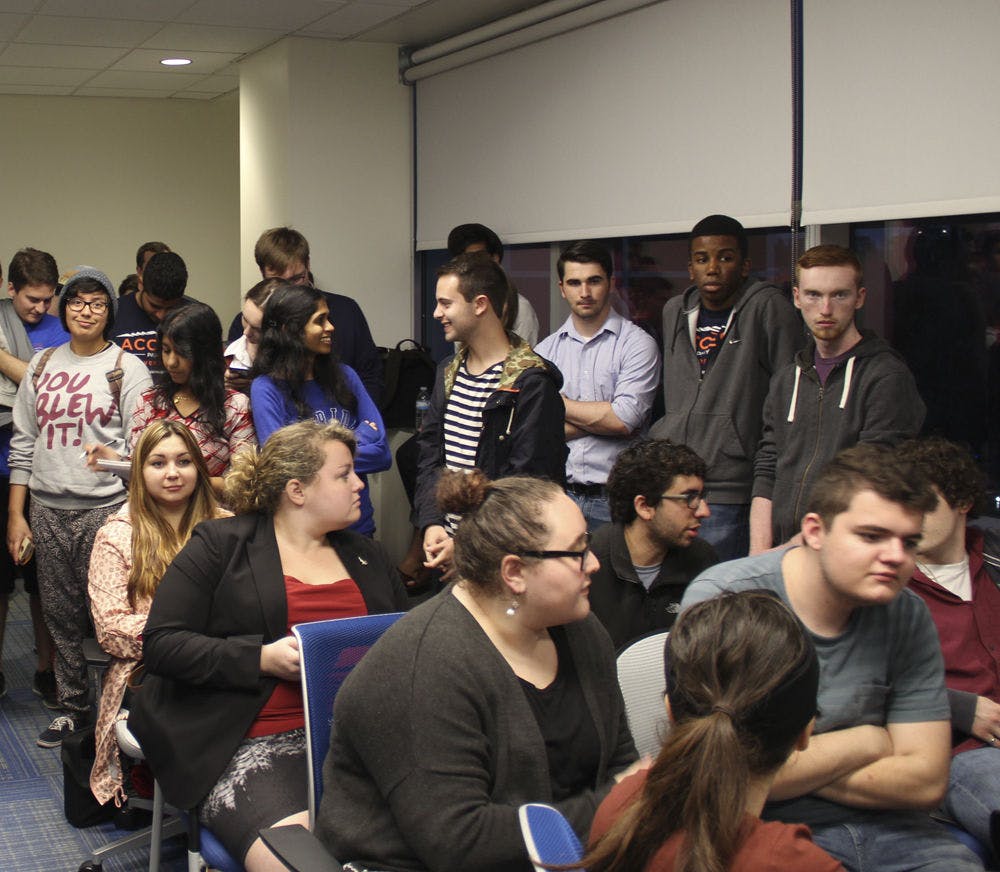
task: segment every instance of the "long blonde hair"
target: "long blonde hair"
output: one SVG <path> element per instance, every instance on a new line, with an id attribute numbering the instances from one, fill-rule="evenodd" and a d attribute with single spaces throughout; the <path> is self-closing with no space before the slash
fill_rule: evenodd
<path id="1" fill-rule="evenodd" d="M 128 491 L 130 516 L 132 527 L 132 563 L 127 586 L 128 600 L 133 609 L 143 600 L 152 597 L 167 567 L 189 538 L 194 527 L 200 522 L 218 516 L 219 509 L 205 461 L 197 442 L 186 425 L 164 418 L 151 422 L 142 433 L 133 453 Z M 197 472 L 196 484 L 177 530 L 166 521 L 146 487 L 143 472 L 144 465 L 156 446 L 171 436 L 178 436 L 185 445 Z"/>

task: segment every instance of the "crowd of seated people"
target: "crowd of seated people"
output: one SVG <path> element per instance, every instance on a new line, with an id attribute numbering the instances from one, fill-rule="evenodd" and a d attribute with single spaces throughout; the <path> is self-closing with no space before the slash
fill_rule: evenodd
<path id="1" fill-rule="evenodd" d="M 37 743 L 49 749 L 94 720 L 82 646 L 91 631 L 113 659 L 98 708 L 92 790 L 100 802 L 131 792 L 114 739 L 115 722 L 126 717 L 170 803 L 200 810 L 201 819 L 251 872 L 282 868 L 258 836 L 264 826 L 307 822 L 304 725 L 294 624 L 323 618 L 406 611 L 349 676 L 336 700 L 316 836 L 349 868 L 371 872 L 530 869 L 516 819 L 521 802 L 551 802 L 590 845 L 580 868 L 612 870 L 977 869 L 983 864 L 928 815 L 950 817 L 991 851 L 1000 829 L 993 756 L 1000 738 L 1000 661 L 983 629 L 995 615 L 990 542 L 964 526 L 981 490 L 958 446 L 898 441 L 917 435 L 924 410 L 904 363 L 854 320 L 866 297 L 856 256 L 837 246 L 817 246 L 800 259 L 792 301 L 752 275 L 743 227 L 716 214 L 697 223 L 689 241 L 691 287 L 663 310 L 664 417 L 650 426 L 650 370 L 614 309 L 610 252 L 591 241 L 567 246 L 558 274 L 571 317 L 541 345 L 558 365 L 510 328 L 529 311 L 501 268 L 502 247 L 482 224 L 456 227 L 453 259 L 438 271 L 434 316 L 457 353 L 440 362 L 423 429 L 414 436 L 413 538 L 405 575 L 436 580 L 416 607 L 378 536 L 366 475 L 391 468 L 378 355 L 358 303 L 314 287 L 307 240 L 289 227 L 265 231 L 254 252 L 263 279 L 248 292 L 228 337 L 214 309 L 188 296 L 184 259 L 162 242 L 141 245 L 127 296 L 96 268 L 76 267 L 56 296 L 55 260 L 26 248 L 11 263 L 11 303 L 0 306 L 0 434 L 7 550 L 0 635 L 15 574 L 30 580 L 38 660 L 33 689 L 57 715 Z M 614 653 L 648 632 L 668 630 L 666 684 L 671 727 L 658 758 L 637 760 L 615 674 Z M 807 469 L 794 460 L 805 443 L 820 446 Z M 809 391 L 829 405 L 813 415 Z"/>

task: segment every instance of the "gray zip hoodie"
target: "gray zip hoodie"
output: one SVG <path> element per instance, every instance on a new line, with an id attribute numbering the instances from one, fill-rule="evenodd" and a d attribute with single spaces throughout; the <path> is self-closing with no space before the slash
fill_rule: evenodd
<path id="1" fill-rule="evenodd" d="M 771 499 L 774 543 L 784 542 L 798 531 L 812 484 L 821 469 L 837 452 L 860 442 L 892 444 L 917 435 L 925 417 L 925 406 L 918 393 L 913 377 L 901 356 L 871 330 L 862 329 L 862 338 L 851 350 L 848 358 L 832 370 L 823 387 L 814 367 L 815 343 L 811 340 L 789 365 L 781 368 L 772 381 L 765 407 L 763 435 L 756 455 L 753 495 Z"/>
<path id="2" fill-rule="evenodd" d="M 694 339 L 701 299 L 695 286 L 667 302 L 663 310 L 665 415 L 650 428 L 650 438 L 665 438 L 689 446 L 705 460 L 708 469 L 705 481 L 710 503 L 733 504 L 749 503 L 753 476 L 753 460 L 762 429 L 762 411 L 772 374 L 793 359 L 796 350 L 803 345 L 804 333 L 799 315 L 780 289 L 769 283 L 748 278 L 733 308 L 724 340 L 703 374 L 696 355 Z"/>

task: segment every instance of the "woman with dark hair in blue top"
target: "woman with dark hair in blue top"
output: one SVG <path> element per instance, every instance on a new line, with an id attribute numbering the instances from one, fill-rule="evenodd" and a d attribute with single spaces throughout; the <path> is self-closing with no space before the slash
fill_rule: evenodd
<path id="1" fill-rule="evenodd" d="M 336 421 L 354 431 L 357 440 L 356 471 L 367 485 L 366 474 L 389 469 L 391 456 L 381 415 L 353 368 L 339 362 L 332 350 L 333 325 L 328 321 L 329 309 L 323 293 L 311 287 L 284 285 L 275 290 L 264 307 L 261 338 L 252 373 L 251 409 L 258 438 L 262 446 L 272 432 L 295 421 L 313 418 L 321 422 Z M 375 527 L 368 487 L 362 491 L 361 517 L 350 529 L 368 536 L 373 535 Z"/>

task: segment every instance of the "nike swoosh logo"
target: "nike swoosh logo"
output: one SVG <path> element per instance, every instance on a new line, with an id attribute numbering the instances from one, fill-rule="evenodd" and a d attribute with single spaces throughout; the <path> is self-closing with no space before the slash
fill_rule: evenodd
<path id="1" fill-rule="evenodd" d="M 737 344 L 742 341 L 740 339 L 730 339 L 728 344 Z"/>

